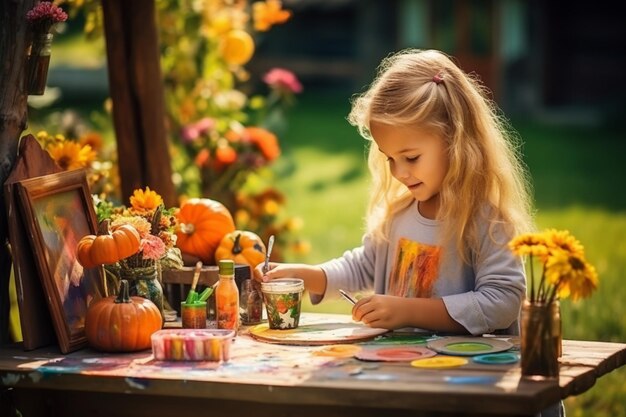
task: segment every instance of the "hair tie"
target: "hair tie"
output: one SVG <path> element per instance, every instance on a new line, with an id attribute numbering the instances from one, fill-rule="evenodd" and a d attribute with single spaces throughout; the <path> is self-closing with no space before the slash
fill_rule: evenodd
<path id="1" fill-rule="evenodd" d="M 444 80 L 444 78 L 443 73 L 439 72 L 440 73 L 435 74 L 432 79 L 433 82 L 438 85 L 442 83 Z"/>

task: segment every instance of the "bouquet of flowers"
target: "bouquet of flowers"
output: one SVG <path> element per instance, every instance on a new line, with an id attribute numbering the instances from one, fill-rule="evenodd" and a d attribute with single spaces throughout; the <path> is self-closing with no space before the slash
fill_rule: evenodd
<path id="1" fill-rule="evenodd" d="M 522 256 L 528 256 L 528 266 L 530 270 L 530 281 L 529 302 L 534 303 L 550 304 L 558 299 L 570 297 L 574 300 L 588 297 L 598 286 L 598 278 L 595 268 L 585 260 L 584 248 L 578 240 L 566 230 L 549 229 L 539 233 L 530 233 L 521 235 L 509 241 L 509 248 L 516 254 Z M 541 275 L 537 286 L 535 274 L 538 263 L 541 268 Z"/>
<path id="2" fill-rule="evenodd" d="M 113 231 L 127 226 L 135 230 L 139 238 L 139 244 L 136 252 L 113 263 L 104 265 L 105 271 L 117 280 L 124 279 L 129 281 L 130 294 L 144 297 L 154 302 L 162 313 L 171 309 L 164 300 L 160 275 L 160 271 L 164 268 L 180 269 L 183 265 L 182 256 L 176 245 L 176 236 L 174 231 L 176 226 L 176 218 L 173 213 L 174 209 L 164 209 L 162 197 L 148 187 L 144 189 L 136 189 L 130 199 L 130 207 L 117 207 L 107 201 L 94 197 L 97 216 L 99 221 L 109 222 Z"/>

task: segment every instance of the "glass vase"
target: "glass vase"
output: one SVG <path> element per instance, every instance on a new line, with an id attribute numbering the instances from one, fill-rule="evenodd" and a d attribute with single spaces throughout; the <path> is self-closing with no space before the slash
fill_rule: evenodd
<path id="1" fill-rule="evenodd" d="M 557 378 L 559 374 L 559 364 L 558 359 L 561 355 L 562 336 L 561 329 L 560 304 L 557 300 L 549 304 L 525 301 L 522 308 L 521 321 L 521 370 L 523 376 L 534 376 L 550 378 Z"/>
<path id="2" fill-rule="evenodd" d="M 51 53 L 51 46 L 53 38 L 53 34 L 49 33 L 36 34 L 31 45 L 27 58 L 27 65 L 26 90 L 29 95 L 43 95 L 47 82 L 47 77 Z"/>
<path id="3" fill-rule="evenodd" d="M 165 316 L 164 311 L 164 297 L 163 290 L 158 278 L 158 270 L 155 262 L 147 266 L 128 268 L 122 268 L 120 271 L 120 278 L 128 280 L 129 286 L 129 292 L 131 296 L 139 296 L 151 300 L 158 308 L 164 321 Z"/>

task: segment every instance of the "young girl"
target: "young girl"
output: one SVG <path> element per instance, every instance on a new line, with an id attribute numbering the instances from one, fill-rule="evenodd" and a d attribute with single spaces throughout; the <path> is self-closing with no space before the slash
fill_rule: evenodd
<path id="1" fill-rule="evenodd" d="M 337 296 L 339 288 L 351 291 L 373 289 L 375 294 L 361 299 L 353 307 L 352 318 L 373 327 L 395 329 L 409 326 L 436 331 L 482 334 L 500 331 L 517 334 L 517 320 L 525 290 L 525 278 L 522 262 L 508 250 L 506 244 L 515 235 L 529 230 L 531 225 L 531 207 L 527 179 L 519 156 L 502 117 L 488 98 L 484 88 L 443 53 L 432 50 L 405 50 L 386 58 L 369 90 L 355 99 L 348 119 L 370 143 L 368 163 L 373 178 L 363 245 L 321 265 L 285 264 L 271 263 L 269 272 L 263 274 L 260 266 L 255 269 L 256 278 L 264 281 L 284 277 L 302 277 L 315 305 L 326 296 Z"/>

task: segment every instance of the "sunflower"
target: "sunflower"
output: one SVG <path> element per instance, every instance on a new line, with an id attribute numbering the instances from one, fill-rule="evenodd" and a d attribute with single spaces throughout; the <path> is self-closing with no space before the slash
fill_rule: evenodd
<path id="1" fill-rule="evenodd" d="M 576 256 L 582 257 L 584 253 L 584 249 L 582 245 L 569 231 L 565 230 L 548 229 L 544 233 L 547 246 L 550 250 L 559 249 Z"/>
<path id="2" fill-rule="evenodd" d="M 545 267 L 546 281 L 553 286 L 553 290 L 559 298 L 565 298 L 570 297 L 574 300 L 588 297 L 597 287 L 598 282 L 596 269 L 580 256 L 567 253 L 566 251 L 561 250 L 549 257 Z"/>
<path id="3" fill-rule="evenodd" d="M 152 190 L 148 187 L 144 190 L 140 189 L 136 189 L 133 194 L 130 198 L 130 201 L 132 208 L 138 211 L 150 211 L 155 209 L 163 204 L 163 199 L 159 194 Z"/>
<path id="4" fill-rule="evenodd" d="M 61 168 L 66 171 L 87 167 L 95 160 L 96 154 L 89 145 L 83 145 L 70 141 L 60 141 L 49 146 L 47 150 L 50 155 Z"/>
<path id="5" fill-rule="evenodd" d="M 522 256 L 529 256 L 530 275 L 529 279 L 531 284 L 530 293 L 530 301 L 549 304 L 557 299 L 570 297 L 574 300 L 588 297 L 598 287 L 598 277 L 595 268 L 585 260 L 583 245 L 567 230 L 548 229 L 542 232 L 523 234 L 516 237 L 509 242 L 508 247 L 514 254 Z M 539 260 L 543 269 L 540 281 L 536 291 L 534 286 L 535 276 L 533 266 L 533 257 Z"/>
<path id="6" fill-rule="evenodd" d="M 544 234 L 526 233 L 528 234 L 523 234 L 516 237 L 509 242 L 509 249 L 515 254 L 521 256 L 535 256 L 544 262 L 549 254 L 548 243 Z"/>

